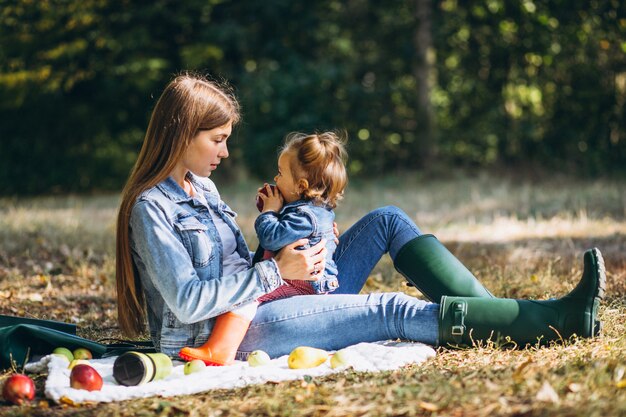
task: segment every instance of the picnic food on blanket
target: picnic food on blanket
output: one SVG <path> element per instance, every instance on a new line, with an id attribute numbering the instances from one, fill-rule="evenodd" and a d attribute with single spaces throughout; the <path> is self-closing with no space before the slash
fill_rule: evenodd
<path id="1" fill-rule="evenodd" d="M 3 386 L 2 393 L 3 399 L 17 405 L 21 405 L 25 402 L 33 400 L 35 393 L 35 387 L 31 378 L 23 374 L 14 374 L 7 379 Z"/>
<path id="2" fill-rule="evenodd" d="M 255 350 L 248 355 L 247 361 L 250 366 L 254 367 L 266 365 L 270 363 L 271 359 L 267 353 L 261 350 Z"/>
<path id="3" fill-rule="evenodd" d="M 90 365 L 89 361 L 85 359 L 73 359 L 68 366 L 68 369 L 72 369 L 77 365 L 81 364 Z"/>
<path id="4" fill-rule="evenodd" d="M 72 352 L 73 354 L 74 359 L 93 359 L 93 355 L 92 354 L 88 349 L 84 348 L 77 348 Z"/>
<path id="5" fill-rule="evenodd" d="M 130 351 L 122 354 L 115 361 L 113 367 L 113 377 L 120 385 L 131 386 L 140 385 L 151 381 L 166 378 L 172 371 L 173 366 L 171 359 L 166 355 L 162 353 L 150 353 L 146 354 L 134 351 Z"/>
<path id="6" fill-rule="evenodd" d="M 202 360 L 198 359 L 195 359 L 185 363 L 184 368 L 183 370 L 185 375 L 188 375 L 192 373 L 198 372 L 206 368 L 206 364 Z"/>
<path id="7" fill-rule="evenodd" d="M 257 209 L 261 212 L 263 209 L 264 203 L 262 199 L 258 196 L 256 198 L 256 205 Z M 265 187 L 262 187 L 259 192 L 263 193 L 267 197 L 268 193 Z M 269 186 L 272 190 L 274 193 L 276 190 L 276 185 L 270 184 Z"/>
<path id="8" fill-rule="evenodd" d="M 89 365 L 83 364 L 77 364 L 72 370 L 70 374 L 70 385 L 72 388 L 81 389 L 89 391 L 100 391 L 103 385 L 103 381 L 101 376 L 94 368 Z"/>
<path id="9" fill-rule="evenodd" d="M 54 349 L 52 353 L 55 354 L 65 357 L 70 363 L 73 359 L 74 361 L 74 356 L 72 352 L 68 349 L 64 347 L 58 347 Z"/>
<path id="10" fill-rule="evenodd" d="M 293 349 L 288 358 L 288 366 L 292 369 L 301 369 L 317 367 L 327 360 L 329 354 L 324 350 L 312 347 L 305 346 L 301 346 Z"/>
<path id="11" fill-rule="evenodd" d="M 332 355 L 330 361 L 330 366 L 334 369 L 339 367 L 350 366 L 351 364 L 351 357 L 349 352 L 345 349 L 341 349 Z"/>

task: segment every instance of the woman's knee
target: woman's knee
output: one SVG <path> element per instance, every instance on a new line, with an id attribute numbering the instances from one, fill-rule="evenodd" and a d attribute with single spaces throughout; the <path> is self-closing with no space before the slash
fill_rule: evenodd
<path id="1" fill-rule="evenodd" d="M 386 230 L 387 240 L 387 250 L 393 260 L 400 249 L 407 243 L 423 233 L 415 223 L 403 210 L 396 206 L 392 205 L 388 205 L 376 209 L 371 212 L 372 219 L 377 219 L 379 226 Z"/>
<path id="2" fill-rule="evenodd" d="M 389 205 L 381 207 L 375 209 L 371 211 L 371 214 L 378 215 L 384 215 L 401 216 L 408 217 L 404 211 L 398 207 L 393 205 Z"/>
<path id="3" fill-rule="evenodd" d="M 391 224 L 395 224 L 400 226 L 402 228 L 407 227 L 421 235 L 419 229 L 413 220 L 409 217 L 405 211 L 398 207 L 393 205 L 388 205 L 376 209 L 369 213 L 374 217 L 378 217 L 387 221 Z"/>

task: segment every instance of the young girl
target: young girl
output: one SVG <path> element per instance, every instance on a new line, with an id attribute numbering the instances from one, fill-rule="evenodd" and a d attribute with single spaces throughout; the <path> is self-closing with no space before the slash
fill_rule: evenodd
<path id="1" fill-rule="evenodd" d="M 273 291 L 256 299 L 260 303 L 297 295 L 327 294 L 338 288 L 337 267 L 333 259 L 336 245 L 333 227 L 335 215 L 333 211 L 343 194 L 348 179 L 345 167 L 346 153 L 343 140 L 333 132 L 311 134 L 294 133 L 288 136 L 278 159 L 278 172 L 274 179 L 276 186 L 264 185 L 265 193 L 260 190 L 257 196 L 262 202 L 262 212 L 255 222 L 255 227 L 261 248 L 269 252 L 264 259 L 286 246 L 303 238 L 309 239 L 302 249 L 315 245 L 324 239 L 327 252 L 324 271 L 313 271 L 317 281 L 305 281 L 284 279 L 285 283 Z M 238 347 L 243 339 L 256 310 L 257 302 L 249 304 L 218 317 L 215 330 L 205 344 L 198 348 L 185 347 L 178 354 L 185 360 L 200 359 L 210 365 L 227 365 L 233 362 Z"/>
<path id="2" fill-rule="evenodd" d="M 346 154 L 343 142 L 333 131 L 309 135 L 296 133 L 289 136 L 278 160 L 278 173 L 275 178 L 276 188 L 265 185 L 266 194 L 259 192 L 258 196 L 263 202 L 262 214 L 255 221 L 255 228 L 261 248 L 274 252 L 303 237 L 307 237 L 311 245 L 325 238 L 327 251 L 325 271 L 321 271 L 317 281 L 302 282 L 285 280 L 286 284 L 259 299 L 262 302 L 294 295 L 318 294 L 332 292 L 338 287 L 337 268 L 333 258 L 336 247 L 333 225 L 335 216 L 333 210 L 343 195 L 347 180 L 345 165 Z"/>

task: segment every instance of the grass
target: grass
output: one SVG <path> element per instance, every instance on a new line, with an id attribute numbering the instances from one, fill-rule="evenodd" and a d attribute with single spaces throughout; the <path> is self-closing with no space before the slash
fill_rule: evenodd
<path id="1" fill-rule="evenodd" d="M 342 231 L 370 209 L 386 204 L 398 205 L 412 217 L 424 232 L 435 233 L 497 296 L 541 298 L 561 296 L 574 287 L 581 272 L 583 250 L 597 245 L 604 253 L 608 274 L 607 299 L 599 312 L 604 325 L 602 337 L 545 348 L 522 350 L 499 350 L 490 344 L 466 350 L 439 349 L 435 359 L 391 372 L 359 373 L 350 371 L 309 381 L 293 381 L 169 398 L 152 398 L 115 403 L 74 407 L 50 403 L 41 395 L 45 375 L 36 377 L 39 397 L 28 407 L 0 406 L 0 415 L 33 416 L 241 416 L 245 415 L 360 416 L 444 415 L 449 416 L 611 416 L 626 415 L 626 199 L 625 182 L 556 180 L 528 182 L 485 176 L 433 182 L 414 176 L 383 178 L 369 183 L 352 183 L 336 214 Z M 78 323 L 80 335 L 91 339 L 120 336 L 116 324 L 114 280 L 114 225 L 118 195 L 103 196 L 0 200 L 0 313 L 53 319 Z M 257 184 L 247 183 L 221 188 L 222 196 L 239 214 L 238 220 L 252 246 L 256 244 L 252 226 L 256 213 L 252 200 Z M 404 285 L 389 259 L 383 259 L 375 268 L 363 291 L 404 291 L 420 297 L 417 291 Z"/>

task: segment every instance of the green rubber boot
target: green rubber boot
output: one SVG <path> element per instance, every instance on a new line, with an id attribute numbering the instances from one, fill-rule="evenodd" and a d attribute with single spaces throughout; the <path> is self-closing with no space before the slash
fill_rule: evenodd
<path id="1" fill-rule="evenodd" d="M 584 253 L 584 271 L 579 284 L 567 295 L 559 299 L 541 301 L 488 298 L 454 297 L 442 296 L 439 318 L 439 344 L 443 346 L 472 346 L 474 342 L 490 340 L 496 342 L 524 347 L 528 345 L 545 344 L 555 340 L 566 339 L 575 334 L 585 338 L 596 336 L 600 330 L 600 323 L 596 318 L 599 305 L 604 296 L 606 283 L 604 261 L 599 250 L 595 248 Z"/>
<path id="2" fill-rule="evenodd" d="M 394 260 L 394 267 L 401 274 L 426 297 L 432 301 L 437 302 L 445 295 L 449 296 L 482 297 L 492 298 L 493 296 L 478 280 L 434 235 L 428 234 L 419 236 L 405 244 L 400 250 Z"/>

